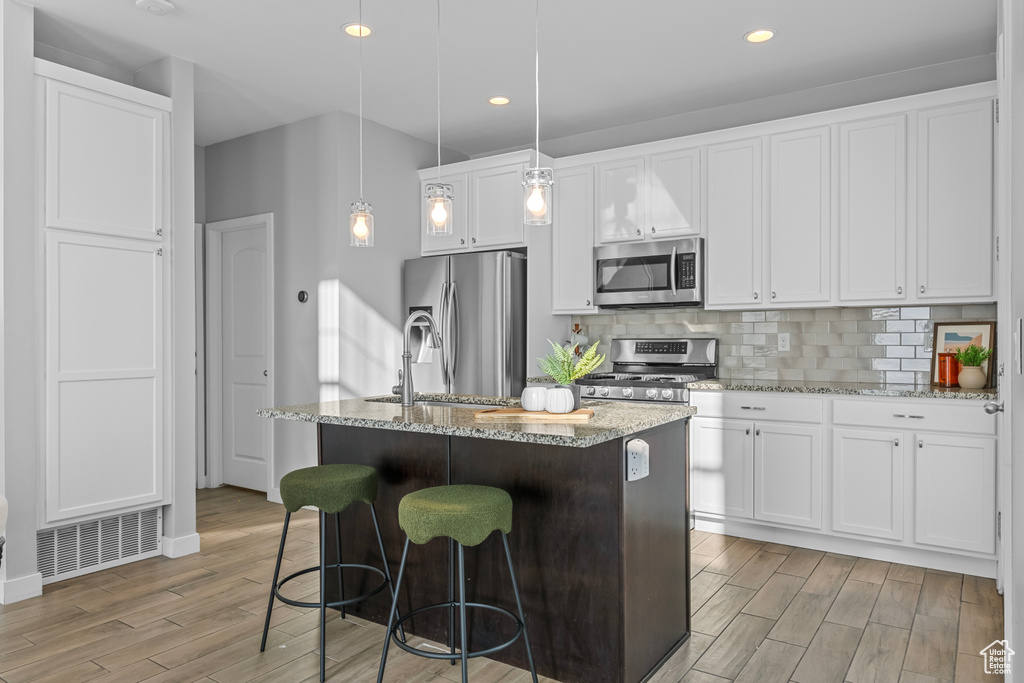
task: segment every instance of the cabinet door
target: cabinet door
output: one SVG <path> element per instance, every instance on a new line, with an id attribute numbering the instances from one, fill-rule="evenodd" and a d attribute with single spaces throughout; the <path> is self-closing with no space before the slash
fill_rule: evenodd
<path id="1" fill-rule="evenodd" d="M 754 457 L 754 519 L 817 529 L 821 528 L 821 428 L 761 423 L 756 423 Z"/>
<path id="2" fill-rule="evenodd" d="M 903 433 L 855 429 L 837 429 L 833 430 L 832 477 L 833 513 L 832 529 L 836 531 L 899 541 L 903 539 L 904 481 Z"/>
<path id="3" fill-rule="evenodd" d="M 977 102 L 922 111 L 918 116 L 918 211 L 917 222 L 918 258 L 918 298 L 943 300 L 970 297 L 986 300 L 993 300 L 993 182 L 992 101 Z"/>
<path id="4" fill-rule="evenodd" d="M 170 220 L 169 186 L 170 180 L 170 138 L 168 113 L 145 105 L 58 81 L 46 79 L 45 162 L 45 226 L 159 241 Z"/>
<path id="5" fill-rule="evenodd" d="M 710 146 L 707 151 L 708 163 L 708 217 L 707 260 L 708 264 L 707 291 L 708 306 L 741 304 L 758 306 L 761 302 L 762 262 L 761 238 L 762 218 L 762 144 L 760 138 Z"/>
<path id="6" fill-rule="evenodd" d="M 468 203 L 467 199 L 468 185 L 467 174 L 463 173 L 440 177 L 440 182 L 451 185 L 453 190 L 452 213 L 451 220 L 453 229 L 451 235 L 435 236 L 427 234 L 429 217 L 426 202 L 423 198 L 426 184 L 437 182 L 436 178 L 421 181 L 421 250 L 422 254 L 441 253 L 448 253 L 469 249 L 467 230 L 468 219 L 467 212 Z"/>
<path id="7" fill-rule="evenodd" d="M 700 153 L 697 148 L 649 156 L 648 168 L 648 205 L 651 215 L 648 236 L 655 239 L 699 234 L 701 230 L 699 210 L 700 206 Z"/>
<path id="8" fill-rule="evenodd" d="M 693 418 L 692 423 L 693 449 L 691 460 L 691 493 L 694 511 L 747 519 L 752 518 L 753 478 L 753 425 L 749 422 L 704 418 Z"/>
<path id="9" fill-rule="evenodd" d="M 472 172 L 470 176 L 470 240 L 472 248 L 514 247 L 524 245 L 523 186 L 524 163 Z"/>
<path id="10" fill-rule="evenodd" d="M 915 459 L 915 539 L 917 543 L 990 554 L 995 552 L 996 511 L 995 500 L 995 440 L 990 438 L 949 436 L 923 433 L 916 435 Z"/>
<path id="11" fill-rule="evenodd" d="M 812 129 L 771 136 L 770 142 L 770 216 L 769 223 L 770 303 L 828 302 L 830 298 L 831 258 L 831 159 L 829 130 L 826 126 Z"/>
<path id="12" fill-rule="evenodd" d="M 588 313 L 597 310 L 593 304 L 594 284 L 594 259 L 593 255 L 594 221 L 594 166 L 586 166 L 576 168 L 555 170 L 554 177 L 559 198 L 554 204 L 552 243 L 552 287 L 553 313 Z"/>
<path id="13" fill-rule="evenodd" d="M 600 244 L 644 239 L 644 230 L 648 227 L 644 209 L 645 163 L 642 157 L 604 163 L 597 165 L 598 184 L 597 195 L 597 242 Z"/>
<path id="14" fill-rule="evenodd" d="M 164 373 L 163 258 L 159 243 L 61 231 L 46 231 L 46 433 L 45 462 L 46 517 L 47 523 L 164 501 Z"/>
<path id="15" fill-rule="evenodd" d="M 898 115 L 845 124 L 839 126 L 839 216 L 840 300 L 852 302 L 906 300 L 906 116 Z"/>

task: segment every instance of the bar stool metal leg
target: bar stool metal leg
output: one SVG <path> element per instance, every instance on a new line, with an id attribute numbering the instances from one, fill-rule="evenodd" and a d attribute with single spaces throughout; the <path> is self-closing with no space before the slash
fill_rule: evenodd
<path id="1" fill-rule="evenodd" d="M 289 524 L 291 513 L 286 511 L 285 521 L 283 527 L 279 551 L 277 556 L 273 581 L 271 587 L 270 596 L 260 650 L 262 653 L 265 649 L 275 596 L 274 592 L 278 582 L 280 570 Z"/>
<path id="2" fill-rule="evenodd" d="M 462 679 L 463 683 L 468 683 L 468 653 L 467 632 L 466 609 L 466 588 L 464 558 L 464 550 L 463 545 L 459 542 L 458 549 L 460 592 L 460 600 L 459 605 L 460 609 L 461 653 Z"/>
<path id="3" fill-rule="evenodd" d="M 325 627 L 327 602 L 326 595 L 326 531 L 325 527 L 326 519 L 326 515 L 322 510 L 319 512 L 320 522 L 320 627 L 319 633 L 320 647 L 320 680 L 322 683 L 325 679 Z"/>
<path id="4" fill-rule="evenodd" d="M 514 569 L 512 562 L 507 535 L 502 533 L 503 540 L 510 573 L 513 590 L 517 605 L 520 620 L 522 624 L 524 642 L 533 683 L 538 683 L 538 681 L 532 654 L 532 649 L 529 640 L 525 617 Z"/>
<path id="5" fill-rule="evenodd" d="M 340 513 L 335 513 L 336 543 L 337 541 L 337 570 L 338 582 L 340 593 L 340 600 L 345 601 L 345 594 L 342 563 L 343 563 L 342 554 L 341 523 Z M 342 619 L 345 619 L 347 615 L 346 606 L 342 605 L 340 609 Z"/>
<path id="6" fill-rule="evenodd" d="M 393 603 L 396 598 L 397 592 L 392 579 L 379 525 L 374 505 L 370 503 L 371 514 L 379 546 L 382 556 L 382 561 L 389 588 L 391 593 Z M 403 626 L 399 625 L 399 632 L 401 641 L 405 643 L 406 639 Z M 397 614 L 400 619 L 400 611 L 396 609 Z"/>
<path id="7" fill-rule="evenodd" d="M 385 641 L 382 653 L 378 676 L 377 683 L 382 683 L 383 679 L 384 671 L 397 609 L 398 596 L 406 565 L 410 545 L 411 541 L 407 538 L 404 547 L 402 558 L 398 575 L 394 589 L 394 596 L 391 609 L 389 613 L 389 619 L 387 627 Z"/>
<path id="8" fill-rule="evenodd" d="M 454 539 L 448 538 L 449 564 L 449 586 L 448 599 L 450 604 L 449 609 L 448 643 L 450 650 L 450 654 L 454 655 L 456 651 L 455 646 L 455 619 L 454 615 L 455 601 L 454 589 L 455 577 L 452 570 L 455 564 L 455 560 Z M 456 661 L 454 658 L 449 661 L 451 666 L 456 666 Z"/>

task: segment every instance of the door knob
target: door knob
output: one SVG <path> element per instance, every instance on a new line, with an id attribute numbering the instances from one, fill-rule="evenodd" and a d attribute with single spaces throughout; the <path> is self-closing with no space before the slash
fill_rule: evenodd
<path id="1" fill-rule="evenodd" d="M 999 413 L 1004 411 L 1004 407 L 1002 403 L 993 402 L 986 402 L 983 407 L 986 413 L 991 415 L 994 414 Z"/>

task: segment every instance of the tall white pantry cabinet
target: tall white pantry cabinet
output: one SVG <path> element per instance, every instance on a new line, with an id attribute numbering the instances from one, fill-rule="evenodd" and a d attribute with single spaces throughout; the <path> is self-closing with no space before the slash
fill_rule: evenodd
<path id="1" fill-rule="evenodd" d="M 146 509 L 159 524 L 159 507 L 170 502 L 169 452 L 169 349 L 165 339 L 169 327 L 170 227 L 170 98 L 37 60 L 38 235 L 43 287 L 45 444 L 41 486 L 45 503 L 39 528 L 68 527 L 84 535 L 87 521 Z"/>

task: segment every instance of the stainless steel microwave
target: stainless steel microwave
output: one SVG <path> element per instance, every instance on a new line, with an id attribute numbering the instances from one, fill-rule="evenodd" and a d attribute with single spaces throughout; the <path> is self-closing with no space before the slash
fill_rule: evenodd
<path id="1" fill-rule="evenodd" d="M 700 236 L 682 239 L 600 246 L 595 248 L 595 304 L 602 308 L 635 308 L 703 305 L 704 274 L 703 269 L 704 240 Z"/>

